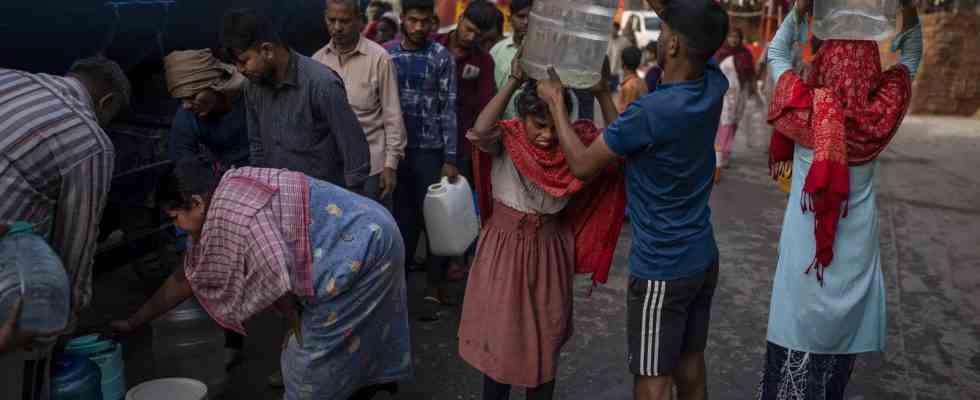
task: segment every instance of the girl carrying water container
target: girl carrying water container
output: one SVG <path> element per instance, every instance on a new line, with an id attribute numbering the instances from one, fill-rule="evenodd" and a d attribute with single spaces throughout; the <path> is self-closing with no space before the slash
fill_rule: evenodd
<path id="1" fill-rule="evenodd" d="M 570 122 L 568 114 L 555 115 L 539 95 L 536 82 L 526 82 L 519 64 L 520 57 L 515 57 L 509 78 L 481 114 L 467 137 L 475 145 L 476 177 L 483 226 L 466 291 L 459 334 L 461 357 L 484 374 L 483 399 L 507 399 L 512 384 L 528 388 L 528 399 L 549 399 L 553 396 L 559 351 L 572 334 L 572 294 L 574 273 L 591 273 L 594 282 L 605 283 L 624 217 L 625 199 L 623 175 L 620 166 L 613 166 L 592 182 L 584 182 L 573 177 L 557 141 L 557 129 L 572 129 L 588 143 L 600 133 L 591 121 Z M 607 120 L 614 120 L 617 114 L 609 90 L 607 64 L 603 78 L 593 89 Z M 497 122 L 519 87 L 521 92 L 517 99 L 518 119 Z M 563 99 L 568 110 L 571 96 L 566 90 Z"/>

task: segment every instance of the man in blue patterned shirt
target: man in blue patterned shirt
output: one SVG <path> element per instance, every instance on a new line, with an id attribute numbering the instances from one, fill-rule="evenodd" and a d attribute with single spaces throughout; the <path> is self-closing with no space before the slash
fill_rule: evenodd
<path id="1" fill-rule="evenodd" d="M 404 161 L 399 168 L 394 199 L 396 217 L 410 256 L 416 248 L 423 222 L 422 207 L 428 186 L 439 181 L 443 175 L 455 182 L 459 173 L 456 167 L 457 151 L 456 94 L 457 90 L 454 58 L 447 49 L 429 38 L 433 28 L 434 0 L 404 0 L 402 4 L 402 39 L 385 45 L 396 67 L 402 111 L 407 133 L 407 143 Z M 430 256 L 427 261 L 428 287 L 426 293 L 427 305 L 434 306 L 447 303 L 446 288 L 446 258 Z M 429 307 L 431 312 L 426 312 L 425 321 L 438 319 L 437 307 Z"/>

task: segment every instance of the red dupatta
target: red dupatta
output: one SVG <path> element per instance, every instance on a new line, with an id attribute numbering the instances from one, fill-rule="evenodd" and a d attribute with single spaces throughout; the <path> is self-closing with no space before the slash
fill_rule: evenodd
<path id="1" fill-rule="evenodd" d="M 557 197 L 574 196 L 563 212 L 572 225 L 575 236 L 575 247 L 576 273 L 590 273 L 594 283 L 606 283 L 613 256 L 624 221 L 626 200 L 624 176 L 621 163 L 612 164 L 590 183 L 583 182 L 572 175 L 563 152 L 558 145 L 548 149 L 541 149 L 528 142 L 523 121 L 515 119 L 497 123 L 502 132 L 502 143 L 520 173 L 551 195 Z M 474 173 L 482 222 L 487 222 L 493 211 L 491 171 L 492 160 L 489 154 L 481 152 L 474 146 Z M 598 130 L 591 121 L 576 121 L 572 127 L 587 146 L 599 136 Z"/>
<path id="2" fill-rule="evenodd" d="M 806 273 L 815 269 L 818 280 L 822 285 L 824 269 L 829 266 L 833 258 L 833 247 L 839 219 L 846 217 L 849 194 L 849 166 L 862 165 L 875 159 L 886 147 L 897 131 L 907 111 L 911 97 L 911 82 L 909 70 L 902 64 L 882 73 L 877 43 L 870 41 L 829 40 L 824 42 L 814 59 L 806 82 L 790 70 L 779 77 L 770 106 L 768 120 L 775 129 L 770 144 L 770 171 L 776 179 L 793 161 L 794 143 L 814 151 L 813 161 L 803 187 L 802 208 L 815 214 L 816 255 Z"/>

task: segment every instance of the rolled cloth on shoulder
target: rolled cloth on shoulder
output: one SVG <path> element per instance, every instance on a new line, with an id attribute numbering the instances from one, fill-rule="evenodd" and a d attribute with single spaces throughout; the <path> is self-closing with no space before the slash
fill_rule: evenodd
<path id="1" fill-rule="evenodd" d="M 770 144 L 770 169 L 775 179 L 793 162 L 795 144 L 814 150 L 813 160 L 803 187 L 801 209 L 815 214 L 816 258 L 805 272 L 816 270 L 818 281 L 822 282 L 823 270 L 831 264 L 838 220 L 846 216 L 850 191 L 848 168 L 873 161 L 888 145 L 904 119 L 911 100 L 911 75 L 907 66 L 900 64 L 883 72 L 877 43 L 871 41 L 829 40 L 824 42 L 815 57 L 805 80 L 792 71 L 784 72 L 777 82 L 769 108 L 768 121 L 774 128 Z"/>
<path id="2" fill-rule="evenodd" d="M 173 98 L 186 98 L 195 96 L 202 90 L 211 89 L 232 97 L 238 96 L 244 83 L 244 76 L 239 73 L 234 66 L 220 62 L 209 49 L 195 50 L 175 51 L 165 57 L 164 61 L 168 91 Z"/>

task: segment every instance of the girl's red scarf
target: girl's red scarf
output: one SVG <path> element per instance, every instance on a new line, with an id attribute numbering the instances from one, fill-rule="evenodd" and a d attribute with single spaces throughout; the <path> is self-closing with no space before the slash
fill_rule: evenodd
<path id="1" fill-rule="evenodd" d="M 802 208 L 815 214 L 816 255 L 806 273 L 815 269 L 819 283 L 823 283 L 823 270 L 831 264 L 838 220 L 846 216 L 849 194 L 849 166 L 862 165 L 875 159 L 885 148 L 896 132 L 907 111 L 911 97 L 911 80 L 908 68 L 901 64 L 882 73 L 877 43 L 869 41 L 827 40 L 814 58 L 806 82 L 791 71 L 784 73 L 777 83 L 769 109 L 768 121 L 775 128 L 770 145 L 770 171 L 775 179 L 793 161 L 794 143 L 814 151 L 813 161 L 803 187 Z"/>
<path id="2" fill-rule="evenodd" d="M 626 200 L 624 177 L 621 162 L 610 166 L 588 185 L 572 175 L 564 154 L 558 146 L 547 149 L 541 149 L 531 144 L 527 139 L 523 122 L 517 119 L 499 122 L 504 147 L 520 173 L 551 195 L 557 197 L 574 196 L 563 212 L 572 225 L 575 235 L 576 273 L 590 273 L 594 283 L 606 283 L 613 256 L 624 220 Z M 489 155 L 479 151 L 474 146 L 475 179 L 482 222 L 488 220 L 492 213 L 491 159 Z M 600 135 L 593 122 L 577 121 L 573 127 L 585 144 L 589 144 Z"/>

